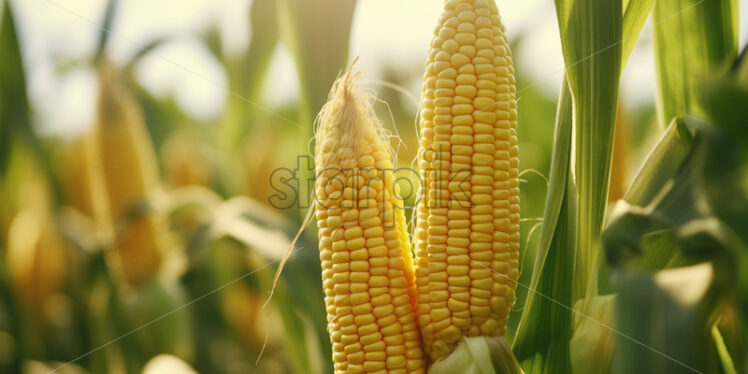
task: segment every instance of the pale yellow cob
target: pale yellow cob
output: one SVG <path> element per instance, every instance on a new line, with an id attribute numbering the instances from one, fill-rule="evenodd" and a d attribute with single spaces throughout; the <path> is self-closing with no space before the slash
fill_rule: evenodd
<path id="1" fill-rule="evenodd" d="M 154 212 L 148 209 L 140 214 L 134 214 L 138 206 L 147 205 L 150 193 L 158 186 L 158 175 L 155 153 L 141 113 L 134 99 L 122 86 L 113 67 L 105 62 L 100 66 L 99 73 L 100 78 L 97 122 L 94 133 L 98 154 L 101 160 L 102 173 L 112 221 L 115 228 L 113 251 L 109 257 L 110 261 L 118 275 L 129 285 L 136 286 L 156 276 L 159 271 L 163 254 L 163 236 L 166 230 L 165 221 Z"/>
<path id="2" fill-rule="evenodd" d="M 49 212 L 31 208 L 24 208 L 13 220 L 9 232 L 8 245 L 5 259 L 9 277 L 20 299 L 24 302 L 24 306 L 30 308 L 34 313 L 44 311 L 44 304 L 50 296 L 62 289 L 67 270 L 68 249 Z"/>
<path id="3" fill-rule="evenodd" d="M 449 0 L 444 3 L 444 10 L 432 41 L 427 61 L 422 93 L 420 126 L 421 136 L 419 163 L 423 183 L 418 211 L 415 237 L 419 320 L 426 351 L 434 362 L 449 355 L 464 337 L 504 336 L 510 309 L 514 302 L 518 268 L 519 244 L 519 210 L 517 122 L 514 75 L 511 54 L 494 0 Z"/>
<path id="4" fill-rule="evenodd" d="M 379 125 L 373 114 L 368 97 L 359 91 L 356 85 L 357 76 L 349 71 L 332 89 L 330 100 L 321 112 L 316 138 L 316 215 L 319 232 L 319 245 L 328 322 L 333 351 L 335 373 L 425 373 L 425 363 L 415 309 L 415 295 L 412 256 L 407 233 L 404 212 L 394 184 L 392 153 L 379 132 Z"/>

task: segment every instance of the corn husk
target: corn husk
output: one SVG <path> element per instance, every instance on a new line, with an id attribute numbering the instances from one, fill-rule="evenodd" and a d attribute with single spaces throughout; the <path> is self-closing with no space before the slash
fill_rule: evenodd
<path id="1" fill-rule="evenodd" d="M 505 337 L 501 336 L 488 337 L 486 336 L 480 336 L 476 337 L 463 337 L 453 352 L 444 358 L 433 363 L 428 372 L 430 374 L 451 374 L 455 373 L 468 374 L 491 374 L 495 373 L 510 374 L 523 373 Z"/>

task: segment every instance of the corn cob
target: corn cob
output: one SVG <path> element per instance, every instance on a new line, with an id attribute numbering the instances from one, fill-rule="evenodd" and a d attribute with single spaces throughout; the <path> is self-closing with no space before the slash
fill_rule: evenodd
<path id="1" fill-rule="evenodd" d="M 87 134 L 66 145 L 64 152 L 64 182 L 66 203 L 89 219 L 92 224 L 91 229 L 95 230 L 95 236 L 101 243 L 111 240 L 111 226 L 108 203 L 106 197 L 105 187 L 101 169 L 100 159 L 94 138 L 91 134 Z"/>
<path id="2" fill-rule="evenodd" d="M 329 330 L 333 349 L 335 373 L 424 373 L 425 365 L 415 310 L 415 295 L 413 266 L 404 213 L 394 182 L 392 155 L 382 136 L 367 96 L 357 90 L 358 74 L 349 72 L 333 86 L 329 101 L 322 110 L 316 137 L 317 148 L 315 161 L 317 175 L 315 183 L 316 215 L 319 232 L 319 245 Z"/>
<path id="3" fill-rule="evenodd" d="M 464 338 L 480 336 L 496 337 L 505 335 L 508 315 L 514 300 L 518 275 L 519 229 L 518 149 L 516 133 L 515 83 L 511 54 L 494 0 L 447 0 L 431 43 L 422 90 L 420 126 L 421 138 L 419 161 L 422 181 L 415 236 L 419 322 L 426 351 L 434 362 L 449 355 Z"/>
<path id="4" fill-rule="evenodd" d="M 166 183 L 173 188 L 197 185 L 206 186 L 210 186 L 213 178 L 212 173 L 212 168 L 205 151 L 194 136 L 185 131 L 177 131 L 171 134 L 161 148 L 161 154 L 164 166 Z"/>
<path id="5" fill-rule="evenodd" d="M 16 289 L 18 295 L 29 309 L 34 312 L 44 310 L 44 304 L 50 296 L 61 290 L 66 273 L 68 252 L 63 239 L 56 227 L 49 212 L 31 208 L 25 208 L 13 219 L 9 232 L 8 245 L 6 257 L 6 265 L 12 282 Z"/>
<path id="6" fill-rule="evenodd" d="M 121 85 L 113 67 L 104 61 L 99 70 L 99 80 L 98 119 L 94 134 L 102 169 L 112 222 L 118 230 L 115 238 L 114 249 L 109 258 L 110 263 L 128 285 L 137 285 L 151 278 L 159 272 L 162 256 L 162 237 L 166 224 L 152 210 L 131 218 L 135 206 L 148 202 L 148 195 L 157 186 L 158 178 L 155 154 L 141 114 L 134 100 Z"/>

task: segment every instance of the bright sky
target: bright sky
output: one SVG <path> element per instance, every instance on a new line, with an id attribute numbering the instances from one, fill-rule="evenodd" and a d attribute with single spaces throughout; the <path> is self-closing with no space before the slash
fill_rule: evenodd
<path id="1" fill-rule="evenodd" d="M 250 39 L 247 14 L 251 0 L 122 0 L 113 26 L 109 52 L 116 61 L 124 61 L 145 44 L 161 35 L 174 35 L 173 41 L 161 47 L 139 64 L 135 74 L 146 87 L 157 95 L 172 95 L 190 116 L 204 120 L 216 119 L 226 100 L 226 76 L 214 58 L 194 37 L 210 25 L 218 22 L 224 46 L 230 51 L 241 51 Z M 93 54 L 106 0 L 12 0 L 20 27 L 29 78 L 31 102 L 38 110 L 41 129 L 48 133 L 78 133 L 92 123 L 96 91 L 95 75 L 87 69 L 76 68 L 64 75 L 56 74 L 55 61 L 81 59 Z M 421 69 L 440 9 L 440 2 L 435 0 L 359 0 L 351 40 L 351 56 L 358 56 L 370 79 L 376 79 L 384 66 L 397 64 L 411 71 Z M 513 52 L 535 84 L 553 93 L 558 91 L 564 67 L 552 0 L 496 0 L 509 33 L 525 37 L 521 49 Z M 651 44 L 651 28 L 646 27 L 624 73 L 622 84 L 624 97 L 631 105 L 653 102 L 655 90 L 654 59 Z M 299 93 L 293 61 L 285 47 L 276 52 L 269 73 L 265 104 L 271 107 L 295 100 Z M 741 11 L 741 46 L 748 42 L 748 11 Z M 416 80 L 406 87 L 417 97 L 421 81 Z M 740 0 L 742 10 L 748 9 L 748 0 Z"/>

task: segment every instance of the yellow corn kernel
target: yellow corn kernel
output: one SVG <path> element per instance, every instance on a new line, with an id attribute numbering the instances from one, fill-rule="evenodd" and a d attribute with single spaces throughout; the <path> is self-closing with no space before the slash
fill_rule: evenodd
<path id="1" fill-rule="evenodd" d="M 427 63 L 422 92 L 420 127 L 421 137 L 419 162 L 423 184 L 416 214 L 417 224 L 415 241 L 418 314 L 425 350 L 434 361 L 448 355 L 463 337 L 505 335 L 507 316 L 515 298 L 514 292 L 518 275 L 519 228 L 518 150 L 516 134 L 516 99 L 511 54 L 497 8 L 493 0 L 450 0 L 445 2 L 445 10 L 435 31 Z"/>
<path id="2" fill-rule="evenodd" d="M 342 345 L 346 355 L 335 353 L 333 357 L 335 373 L 373 372 L 406 369 L 410 373 L 425 373 L 424 354 L 406 353 L 408 349 L 421 350 L 421 339 L 415 315 L 415 279 L 402 202 L 396 194 L 390 149 L 380 135 L 378 124 L 367 97 L 357 89 L 358 74 L 348 71 L 333 87 L 329 101 L 320 113 L 320 123 L 316 136 L 317 147 L 315 161 L 317 173 L 315 184 L 316 210 L 325 297 L 328 314 L 328 323 L 333 349 Z M 331 185 L 344 183 L 342 195 L 330 196 Z M 331 230 L 340 230 L 337 240 Z M 369 172 L 373 166 L 377 173 Z M 341 283 L 347 287 L 334 287 Z"/>

